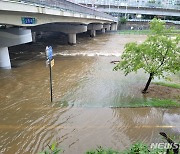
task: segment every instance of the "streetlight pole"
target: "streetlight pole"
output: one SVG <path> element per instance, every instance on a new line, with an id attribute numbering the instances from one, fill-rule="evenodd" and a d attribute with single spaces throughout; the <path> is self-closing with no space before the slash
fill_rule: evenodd
<path id="1" fill-rule="evenodd" d="M 110 0 L 109 1 L 109 14 L 110 12 Z"/>
<path id="2" fill-rule="evenodd" d="M 125 18 L 127 18 L 127 4 L 126 2 L 126 7 Z"/>

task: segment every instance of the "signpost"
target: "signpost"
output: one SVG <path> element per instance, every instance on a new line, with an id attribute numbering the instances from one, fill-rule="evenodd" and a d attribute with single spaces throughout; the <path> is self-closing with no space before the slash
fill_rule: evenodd
<path id="1" fill-rule="evenodd" d="M 52 67 L 54 66 L 53 51 L 52 47 L 51 46 L 47 46 L 45 52 L 46 52 L 47 62 L 48 66 L 49 64 L 50 76 L 50 89 L 51 103 L 53 100 L 53 94 L 52 79 Z"/>

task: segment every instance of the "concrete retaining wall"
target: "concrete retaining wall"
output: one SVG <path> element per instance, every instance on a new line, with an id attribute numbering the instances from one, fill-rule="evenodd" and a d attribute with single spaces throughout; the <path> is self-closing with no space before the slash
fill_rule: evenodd
<path id="1" fill-rule="evenodd" d="M 119 24 L 118 26 L 118 30 L 132 30 L 130 29 L 137 30 L 144 30 L 149 29 L 149 22 L 133 22 L 129 21 L 125 24 Z M 175 29 L 180 29 L 180 25 L 178 25 L 171 23 L 166 23 L 167 27 L 175 27 Z"/>

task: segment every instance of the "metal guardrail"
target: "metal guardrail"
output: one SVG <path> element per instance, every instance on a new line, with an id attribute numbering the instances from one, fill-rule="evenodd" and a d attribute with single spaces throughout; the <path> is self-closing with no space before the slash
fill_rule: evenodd
<path id="1" fill-rule="evenodd" d="M 122 7 L 120 6 L 131 7 L 140 7 L 153 8 L 170 9 L 180 10 L 180 1 L 176 0 L 178 1 L 174 4 L 167 3 L 169 2 L 167 1 L 163 1 L 161 0 L 153 2 L 155 3 L 150 3 L 150 1 L 145 2 L 147 1 L 142 2 L 144 1 L 128 0 L 103 0 L 99 1 L 87 0 L 73 0 L 77 3 L 81 3 L 87 5 L 94 5 L 92 6 L 102 5 L 109 6 L 109 7 L 113 6 Z"/>
<path id="2" fill-rule="evenodd" d="M 117 22 L 117 19 L 114 17 L 110 15 L 103 12 L 100 12 L 96 10 L 92 9 L 88 7 L 82 6 L 84 5 L 77 4 L 64 0 L 8 0 L 11 1 L 16 1 L 18 2 L 31 4 L 38 5 L 40 6 L 53 8 L 63 10 L 65 11 L 76 12 L 84 14 L 94 15 L 95 16 L 104 18 L 112 20 L 116 22 Z"/>
<path id="3" fill-rule="evenodd" d="M 152 20 L 142 19 L 128 19 L 128 21 L 138 22 L 142 21 L 143 22 L 150 22 Z M 176 24 L 180 24 L 180 21 L 166 20 L 162 20 L 162 21 Z"/>

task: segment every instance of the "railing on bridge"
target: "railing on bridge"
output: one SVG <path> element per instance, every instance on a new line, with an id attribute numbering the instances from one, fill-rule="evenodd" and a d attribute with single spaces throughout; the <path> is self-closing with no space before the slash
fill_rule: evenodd
<path id="1" fill-rule="evenodd" d="M 149 22 L 153 20 L 143 19 L 128 19 L 128 21 L 137 22 Z M 180 21 L 166 20 L 161 20 L 164 21 L 166 23 L 173 23 L 178 25 L 179 23 L 180 25 Z"/>
<path id="2" fill-rule="evenodd" d="M 119 6 L 132 7 L 141 7 L 154 8 L 171 9 L 180 10 L 180 2 L 179 0 L 175 0 L 173 4 L 173 1 L 172 4 L 167 1 L 159 0 L 155 1 L 151 0 L 147 1 L 137 0 L 139 1 L 135 0 L 99 0 L 101 1 L 95 0 L 97 1 L 89 0 L 73 0 L 77 3 L 79 3 L 87 5 L 91 5 L 95 7 L 96 6 L 101 5 L 112 7 L 110 6 L 114 6 L 121 7 Z"/>
<path id="3" fill-rule="evenodd" d="M 77 12 L 79 13 L 93 15 L 99 17 L 110 19 L 116 22 L 117 20 L 116 18 L 108 14 L 101 12 L 98 11 L 82 5 L 76 4 L 72 2 L 64 0 L 8 0 L 11 1 L 16 1 L 18 2 L 31 4 L 47 7 L 49 7 L 62 10 L 66 11 Z"/>

